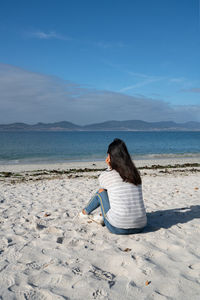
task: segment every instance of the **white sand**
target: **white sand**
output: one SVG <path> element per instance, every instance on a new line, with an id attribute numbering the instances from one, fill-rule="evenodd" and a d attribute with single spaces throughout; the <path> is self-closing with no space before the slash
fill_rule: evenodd
<path id="1" fill-rule="evenodd" d="M 191 171 L 181 172 L 181 170 L 167 174 L 152 170 L 143 170 L 143 190 L 150 226 L 141 234 L 126 236 L 112 235 L 106 227 L 80 220 L 75 216 L 98 188 L 98 180 L 92 176 L 98 176 L 99 172 L 86 173 L 78 174 L 84 177 L 68 178 L 66 174 L 60 178 L 49 180 L 30 181 L 13 184 L 8 180 L 0 181 L 0 299 L 75 299 L 106 299 L 113 300 L 132 299 L 161 300 L 166 299 L 195 300 L 200 299 L 200 188 L 200 172 Z M 50 168 L 55 168 L 55 166 L 24 166 L 11 166 L 7 170 L 3 165 L 0 171 L 20 171 Z M 80 167 L 91 167 L 93 163 L 88 163 Z M 98 163 L 94 167 L 105 166 Z M 68 169 L 74 166 L 68 164 Z M 63 165 L 56 168 L 63 169 Z M 51 214 L 45 217 L 45 213 Z M 146 280 L 149 284 L 145 285 Z"/>

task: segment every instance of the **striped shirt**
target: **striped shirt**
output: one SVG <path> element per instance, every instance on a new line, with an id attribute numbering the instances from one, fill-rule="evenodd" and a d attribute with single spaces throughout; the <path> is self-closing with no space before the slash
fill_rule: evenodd
<path id="1" fill-rule="evenodd" d="M 142 189 L 142 185 L 135 185 L 131 183 L 123 181 L 119 173 L 115 170 L 111 170 L 107 169 L 106 171 L 102 172 L 99 178 L 100 187 L 106 189 L 108 194 L 110 204 L 110 208 L 106 215 L 108 220 L 110 224 L 116 227 L 125 229 L 130 228 L 141 228 L 146 225 L 147 221 L 146 213 L 143 200 Z"/>

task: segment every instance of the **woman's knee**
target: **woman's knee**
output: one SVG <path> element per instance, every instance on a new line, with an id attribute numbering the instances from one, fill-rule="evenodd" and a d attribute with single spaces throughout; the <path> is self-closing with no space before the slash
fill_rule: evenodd
<path id="1" fill-rule="evenodd" d="M 100 188 L 98 192 L 100 193 L 106 190 L 104 189 L 101 188 L 101 190 Z"/>

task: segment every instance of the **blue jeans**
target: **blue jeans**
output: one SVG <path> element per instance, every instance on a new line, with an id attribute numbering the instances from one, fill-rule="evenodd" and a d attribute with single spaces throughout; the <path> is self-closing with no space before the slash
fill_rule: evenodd
<path id="1" fill-rule="evenodd" d="M 87 214 L 89 214 L 93 211 L 100 206 L 101 208 L 102 215 L 104 220 L 104 223 L 110 232 L 115 234 L 124 235 L 133 234 L 137 233 L 142 232 L 143 228 L 131 228 L 127 229 L 115 227 L 116 226 L 111 225 L 107 218 L 106 214 L 110 208 L 110 205 L 108 195 L 106 190 L 101 191 L 103 192 L 96 192 L 87 205 L 84 209 L 85 210 Z"/>

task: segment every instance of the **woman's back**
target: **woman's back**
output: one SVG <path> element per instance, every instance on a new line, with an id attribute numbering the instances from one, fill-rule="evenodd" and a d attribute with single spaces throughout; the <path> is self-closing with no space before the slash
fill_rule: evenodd
<path id="1" fill-rule="evenodd" d="M 121 228 L 141 228 L 145 226 L 147 222 L 146 214 L 144 205 L 143 201 L 142 190 L 142 184 L 136 185 L 124 181 L 116 170 L 108 170 L 104 172 L 99 176 L 99 182 L 101 187 L 107 190 L 110 203 L 110 209 L 106 214 L 109 221 L 112 225 Z"/>

